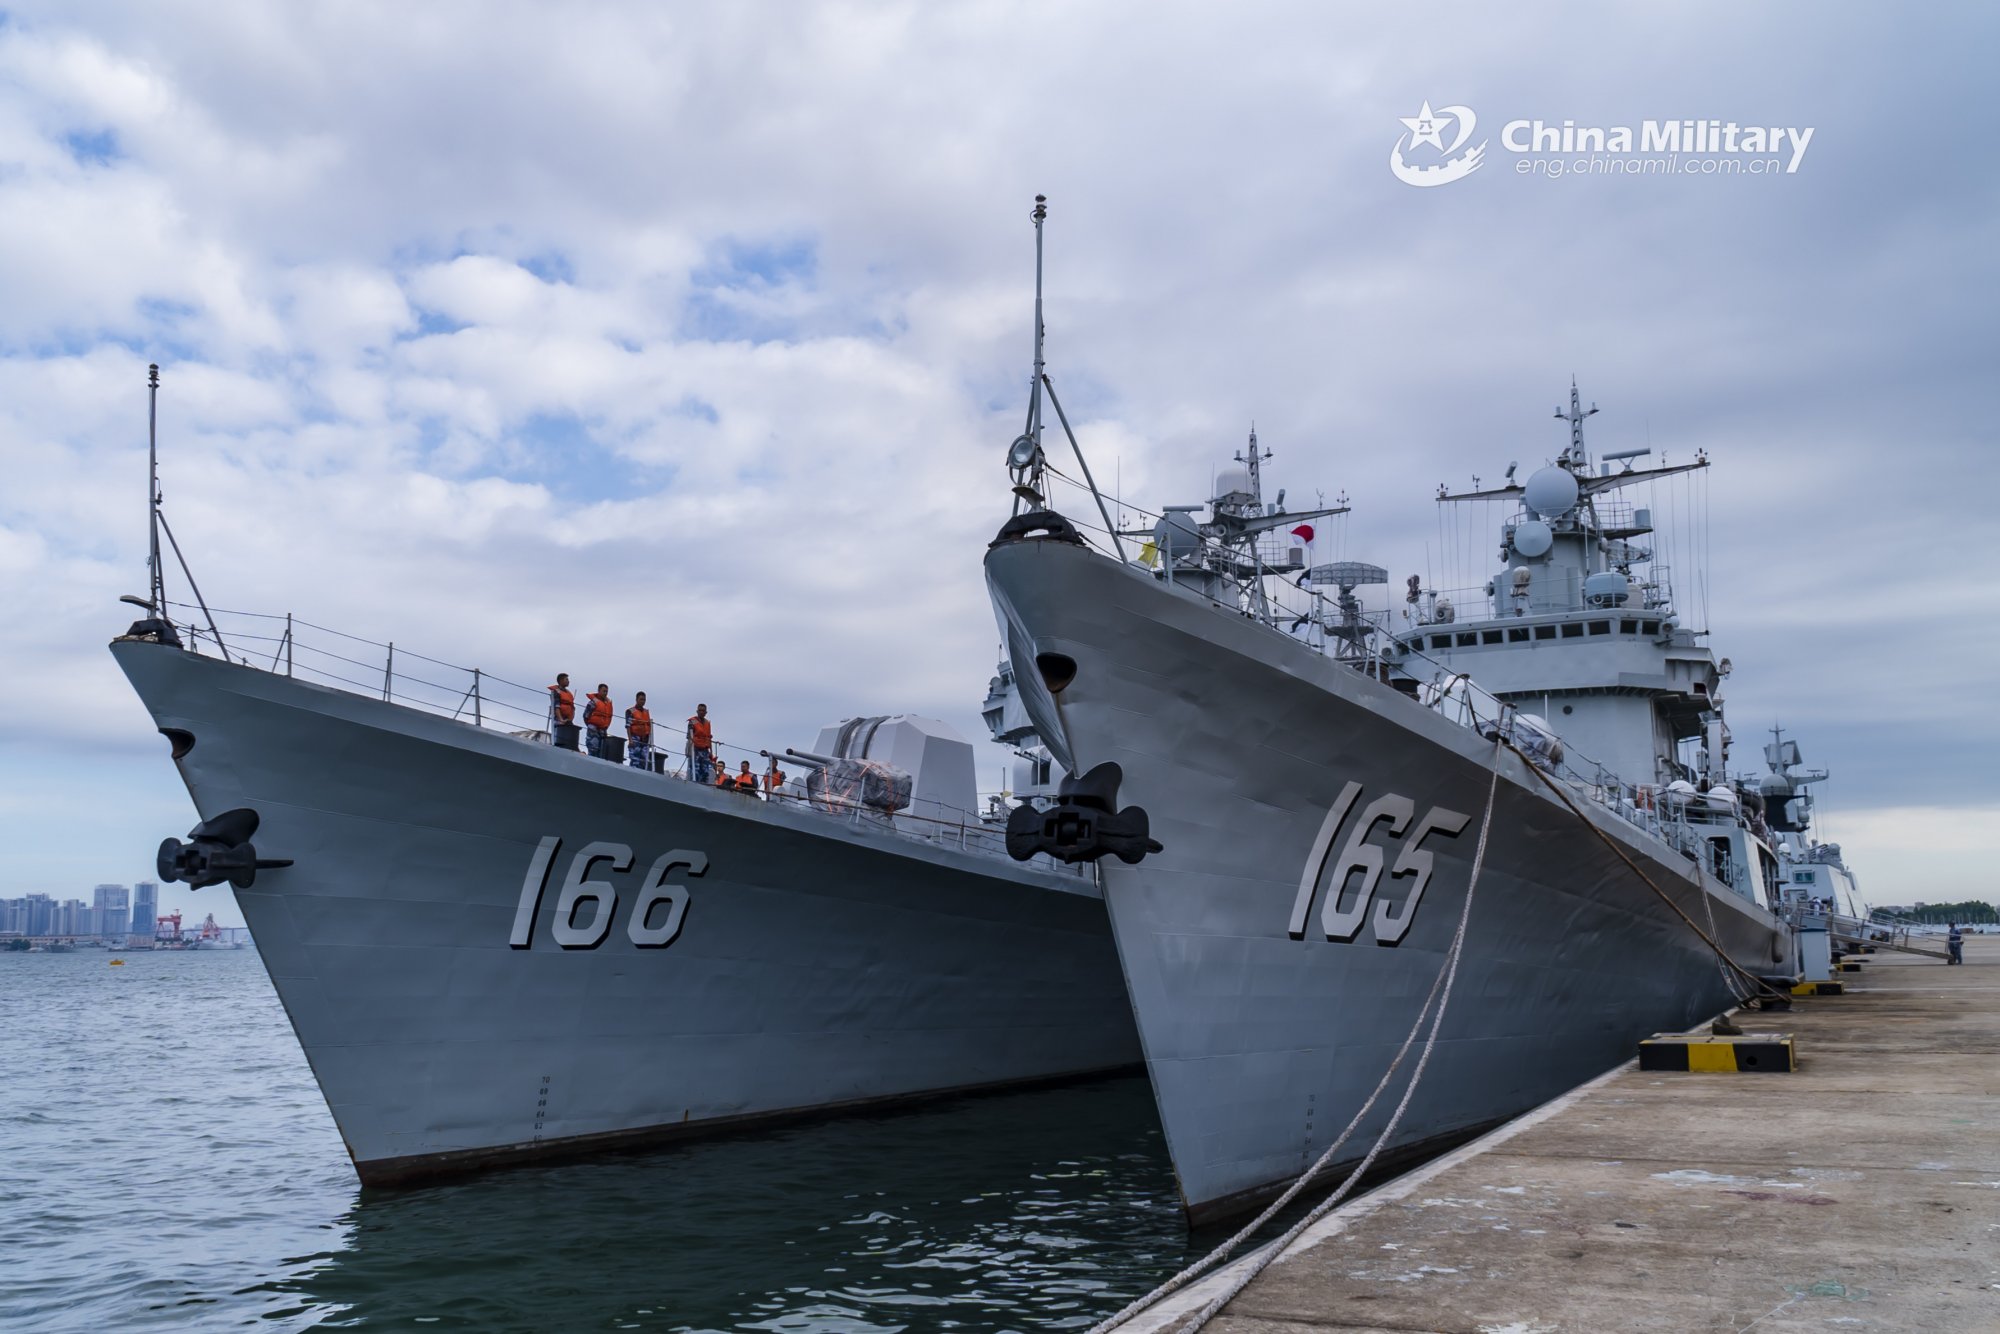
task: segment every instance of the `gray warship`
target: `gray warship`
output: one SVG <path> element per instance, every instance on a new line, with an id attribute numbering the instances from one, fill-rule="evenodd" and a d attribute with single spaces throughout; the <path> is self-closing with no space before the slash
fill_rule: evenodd
<path id="1" fill-rule="evenodd" d="M 1763 775 L 1745 774 L 1738 779 L 1739 790 L 1757 792 L 1776 840 L 1783 877 L 1790 890 L 1824 906 L 1842 935 L 1864 936 L 1872 932 L 1873 907 L 1845 861 L 1839 844 L 1820 841 L 1812 832 L 1814 799 L 1809 787 L 1830 777 L 1825 768 L 1804 769 L 1799 743 L 1784 736 L 1782 727 L 1772 728 L 1773 740 L 1763 747 L 1767 770 Z"/>
<path id="2" fill-rule="evenodd" d="M 1290 533 L 1305 516 L 1265 498 L 1255 432 L 1206 505 L 1163 506 L 1149 530 L 1122 531 L 1084 466 L 1075 487 L 1093 503 L 1058 509 L 1040 427 L 1043 398 L 1062 416 L 1042 360 L 1039 206 L 1036 347 L 1027 428 L 1009 450 L 1016 509 L 986 552 L 986 576 L 1022 706 L 1065 778 L 1054 802 L 1018 808 L 1009 827 L 1015 853 L 1096 860 L 1185 1209 L 1198 1222 L 1251 1207 L 1313 1164 L 1381 1079 L 1440 969 L 1464 904 L 1481 814 L 1496 792 L 1481 885 L 1434 1063 L 1401 1122 L 1390 1157 L 1423 1152 L 1497 1124 L 1630 1057 L 1638 1038 L 1691 1025 L 1737 1002 L 1752 982 L 1796 976 L 1799 944 L 1769 832 L 1725 778 L 1729 740 L 1720 688 L 1729 669 L 1675 613 L 1670 583 L 1650 573 L 1650 516 L 1617 498 L 1623 489 L 1708 465 L 1635 468 L 1636 449 L 1593 461 L 1573 389 L 1562 451 L 1523 483 L 1439 498 L 1517 503 L 1487 608 L 1467 617 L 1412 582 L 1405 621 L 1363 613 L 1356 589 L 1387 582 L 1386 570 L 1354 561 L 1315 565 Z M 1351 1142 L 1356 1160 L 1389 1120 L 1395 1084 Z M 1741 976 L 1687 926 L 1699 922 Z"/>
<path id="3" fill-rule="evenodd" d="M 762 794 L 733 791 L 554 745 L 538 691 L 515 698 L 493 677 L 276 617 L 251 618 L 167 600 L 160 558 L 161 513 L 154 462 L 152 585 L 141 619 L 110 650 L 161 732 L 202 823 L 161 847 L 162 879 L 231 886 L 362 1182 L 379 1184 L 931 1096 L 1138 1067 L 1139 1050 L 1096 878 L 1083 867 L 1009 859 L 1000 829 L 976 813 L 972 747 L 942 724 L 908 716 L 848 720 L 822 732 L 811 751 L 763 752 L 808 776 Z"/>

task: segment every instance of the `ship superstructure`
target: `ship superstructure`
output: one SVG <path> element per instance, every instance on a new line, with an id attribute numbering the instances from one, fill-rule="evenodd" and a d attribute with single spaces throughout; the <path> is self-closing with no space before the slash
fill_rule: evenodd
<path id="1" fill-rule="evenodd" d="M 1065 775 L 1053 807 L 1017 809 L 1008 829 L 1014 851 L 1097 861 L 1165 1130 L 1189 1214 L 1199 1220 L 1247 1207 L 1313 1163 L 1377 1087 L 1443 967 L 1467 903 L 1481 827 L 1490 829 L 1456 977 L 1461 996 L 1444 1019 L 1433 1066 L 1410 1100 L 1389 1151 L 1410 1153 L 1499 1122 L 1627 1058 L 1638 1038 L 1714 1015 L 1769 977 L 1796 972 L 1796 936 L 1773 892 L 1774 857 L 1699 747 L 1726 745 L 1715 687 L 1723 672 L 1624 567 L 1643 524 L 1610 514 L 1611 478 L 1589 475 L 1574 421 L 1569 453 L 1527 484 L 1491 615 L 1465 625 L 1433 608 L 1424 624 L 1385 634 L 1355 594 L 1385 577 L 1380 566 L 1270 559 L 1257 543 L 1292 522 L 1253 478 L 1220 487 L 1207 506 L 1164 508 L 1137 560 L 1088 517 L 1107 503 L 1060 513 L 1048 504 L 1041 440 L 1032 431 L 1009 450 L 1017 510 L 989 547 L 985 566 L 1022 707 Z M 1349 1145 L 1355 1159 L 1386 1126 L 1399 1090 L 1393 1081 Z M 1490 677 L 1471 658 L 1515 661 Z M 1552 717 L 1532 718 L 1522 704 L 1546 700 Z"/>
<path id="2" fill-rule="evenodd" d="M 1798 742 L 1786 738 L 1781 727 L 1772 728 L 1773 739 L 1762 748 L 1768 770 L 1763 776 L 1743 775 L 1738 787 L 1756 793 L 1764 819 L 1774 835 L 1783 881 L 1793 893 L 1803 893 L 1826 908 L 1844 935 L 1864 935 L 1874 909 L 1860 890 L 1838 843 L 1821 842 L 1811 831 L 1814 799 L 1809 787 L 1830 777 L 1824 768 L 1804 769 Z"/>

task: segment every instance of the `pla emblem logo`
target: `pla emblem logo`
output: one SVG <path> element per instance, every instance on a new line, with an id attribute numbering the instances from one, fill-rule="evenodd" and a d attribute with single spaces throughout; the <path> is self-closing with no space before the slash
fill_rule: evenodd
<path id="1" fill-rule="evenodd" d="M 1389 164 L 1394 175 L 1406 184 L 1422 188 L 1448 184 L 1462 179 L 1476 171 L 1483 163 L 1486 140 L 1460 153 L 1476 127 L 1477 119 L 1471 108 L 1461 105 L 1449 105 L 1434 112 L 1426 99 L 1416 117 L 1399 118 L 1406 129 L 1392 149 Z M 1423 147 L 1434 149 L 1441 160 L 1429 165 L 1414 165 L 1405 158 L 1405 149 L 1413 151 Z M 1445 126 L 1457 127 L 1448 145 L 1444 138 Z"/>

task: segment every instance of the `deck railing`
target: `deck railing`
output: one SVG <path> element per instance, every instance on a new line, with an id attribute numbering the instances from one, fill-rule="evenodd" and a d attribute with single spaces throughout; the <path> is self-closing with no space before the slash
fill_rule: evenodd
<path id="1" fill-rule="evenodd" d="M 543 745 L 552 743 L 553 706 L 547 687 L 531 687 L 478 667 L 459 666 L 385 641 L 375 641 L 286 614 L 208 608 L 214 626 L 175 619 L 175 627 L 188 649 L 261 670 L 404 706 Z M 809 796 L 796 777 L 775 793 L 737 791 L 743 800 L 765 800 L 852 827 L 1005 859 L 1004 828 L 979 814 L 933 803 L 938 814 L 888 813 L 826 796 Z M 625 765 L 665 782 L 690 782 L 693 768 L 684 737 L 655 719 L 653 752 L 665 760 L 657 771 Z M 761 790 L 765 749 L 715 742 L 715 763 L 734 775 L 747 760 Z M 1084 864 L 1065 864 L 1040 854 L 1027 863 L 1043 871 L 1094 880 L 1094 869 Z M 200 609 L 176 601 L 168 606 L 188 611 Z M 584 700 L 576 700 L 579 719 Z"/>

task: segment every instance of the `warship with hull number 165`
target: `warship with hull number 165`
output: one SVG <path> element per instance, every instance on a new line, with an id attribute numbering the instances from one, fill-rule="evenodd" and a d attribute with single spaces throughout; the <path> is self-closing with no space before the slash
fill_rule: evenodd
<path id="1" fill-rule="evenodd" d="M 986 552 L 986 575 L 1022 704 L 1068 778 L 1053 809 L 1017 811 L 1010 833 L 1016 853 L 1096 859 L 1164 1128 L 1188 1213 L 1197 1221 L 1249 1207 L 1312 1165 L 1378 1084 L 1446 961 L 1467 895 L 1482 815 L 1493 798 L 1484 867 L 1434 1058 L 1387 1151 L 1406 1155 L 1498 1123 L 1630 1057 L 1639 1038 L 1715 1015 L 1762 981 L 1795 973 L 1796 934 L 1786 915 L 1769 833 L 1728 795 L 1719 665 L 1644 574 L 1646 525 L 1607 494 L 1689 469 L 1592 466 L 1574 401 L 1570 437 L 1548 467 L 1488 495 L 1520 503 L 1487 614 L 1375 633 L 1357 614 L 1353 589 L 1385 575 L 1353 561 L 1312 568 L 1283 537 L 1299 517 L 1264 499 L 1256 438 L 1241 466 L 1224 470 L 1208 506 L 1164 506 L 1139 559 L 1130 559 L 1110 521 L 1094 547 L 1083 535 L 1093 511 L 1064 516 L 1048 503 L 1037 403 L 1010 454 L 1017 510 Z M 1349 1141 L 1357 1160 L 1392 1115 L 1395 1084 Z M 1557 724 L 1527 716 L 1527 702 L 1569 704 Z M 1038 292 L 1035 396 L 1044 389 Z"/>

